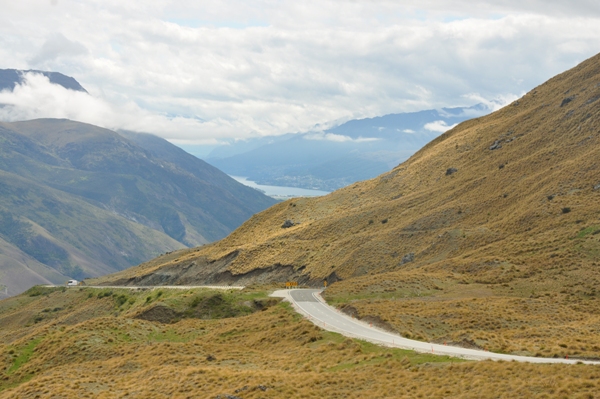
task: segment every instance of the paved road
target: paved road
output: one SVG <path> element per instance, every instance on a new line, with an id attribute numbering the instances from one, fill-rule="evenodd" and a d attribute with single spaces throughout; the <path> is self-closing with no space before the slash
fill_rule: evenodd
<path id="1" fill-rule="evenodd" d="M 297 289 L 276 291 L 273 295 L 288 298 L 299 312 L 303 314 L 316 325 L 330 331 L 337 332 L 349 337 L 358 338 L 383 345 L 442 355 L 478 360 L 486 359 L 538 363 L 559 363 L 576 364 L 578 360 L 558 358 L 542 358 L 510 355 L 443 345 L 412 340 L 372 327 L 368 324 L 354 319 L 349 316 L 326 304 L 320 296 L 322 290 Z M 600 364 L 598 361 L 582 361 L 588 364 Z"/>
<path id="2" fill-rule="evenodd" d="M 244 286 L 210 286 L 206 285 L 198 286 L 98 286 L 80 285 L 75 286 L 66 286 L 68 288 L 82 288 L 111 289 L 119 289 L 144 290 L 167 289 L 180 289 L 182 290 L 204 288 L 207 289 L 216 289 L 227 290 L 231 289 L 236 290 L 241 290 L 245 288 Z M 46 287 L 61 287 L 66 285 L 46 285 Z"/>

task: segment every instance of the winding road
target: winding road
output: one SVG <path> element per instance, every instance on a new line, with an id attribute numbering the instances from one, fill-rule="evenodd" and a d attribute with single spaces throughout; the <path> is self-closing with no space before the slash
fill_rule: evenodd
<path id="1" fill-rule="evenodd" d="M 70 286 L 62 285 L 44 285 L 44 287 L 48 287 L 53 288 L 57 287 L 76 288 L 83 288 L 106 289 L 119 289 L 142 290 L 171 289 L 181 290 L 196 289 L 200 288 L 203 289 L 230 290 L 241 290 L 245 288 L 244 286 L 219 286 L 211 285 L 189 286 L 122 286 L 105 286 L 83 285 Z"/>
<path id="2" fill-rule="evenodd" d="M 319 289 L 295 289 L 275 291 L 271 296 L 282 297 L 290 301 L 296 310 L 305 316 L 316 325 L 326 330 L 339 333 L 345 336 L 362 339 L 374 343 L 397 348 L 408 349 L 423 353 L 430 353 L 474 360 L 484 360 L 489 359 L 493 360 L 514 361 L 534 363 L 554 363 L 573 364 L 580 363 L 600 365 L 600 361 L 589 361 L 573 359 L 530 357 L 504 354 L 424 342 L 408 339 L 392 333 L 387 332 L 355 319 L 328 305 L 319 294 L 323 291 Z"/>

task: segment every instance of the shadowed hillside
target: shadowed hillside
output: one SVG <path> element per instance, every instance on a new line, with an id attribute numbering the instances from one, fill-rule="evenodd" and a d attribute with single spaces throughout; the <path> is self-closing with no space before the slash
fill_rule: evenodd
<path id="1" fill-rule="evenodd" d="M 16 294 L 36 283 L 62 283 L 69 277 L 95 276 L 113 272 L 147 260 L 162 253 L 189 246 L 201 245 L 225 236 L 253 214 L 273 204 L 275 200 L 238 183 L 213 167 L 179 149 L 162 139 L 152 136 L 153 149 L 149 150 L 109 130 L 86 124 L 65 120 L 40 119 L 31 121 L 0 124 L 0 249 L 0 284 L 8 286 L 9 294 Z"/>
<path id="2" fill-rule="evenodd" d="M 357 315 L 374 315 L 397 330 L 419 338 L 466 342 L 495 350 L 550 355 L 558 353 L 560 339 L 581 339 L 573 352 L 598 357 L 600 323 L 596 292 L 600 275 L 600 61 L 600 54 L 534 89 L 518 100 L 491 115 L 468 121 L 437 138 L 404 163 L 378 178 L 358 183 L 321 198 L 287 200 L 251 218 L 227 238 L 204 248 L 180 252 L 176 258 L 160 258 L 101 280 L 124 284 L 228 282 L 250 283 L 294 279 L 312 285 L 322 285 L 323 278 L 333 284 L 326 294 L 331 301 L 352 305 Z M 409 317 L 397 309 L 408 304 L 422 310 Z M 465 308 L 464 313 L 447 314 L 447 308 Z M 519 316 L 511 315 L 513 308 L 520 308 Z"/>

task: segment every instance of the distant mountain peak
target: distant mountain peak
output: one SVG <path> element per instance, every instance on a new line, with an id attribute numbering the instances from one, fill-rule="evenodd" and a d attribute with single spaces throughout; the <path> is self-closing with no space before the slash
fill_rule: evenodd
<path id="1" fill-rule="evenodd" d="M 24 81 L 24 73 L 34 73 L 43 75 L 47 77 L 51 83 L 59 85 L 67 89 L 87 93 L 87 91 L 83 88 L 79 82 L 72 77 L 64 75 L 64 74 L 57 72 L 34 70 L 1 69 L 0 70 L 0 91 L 8 89 L 12 91 L 17 84 L 22 84 Z"/>
<path id="2" fill-rule="evenodd" d="M 481 116 L 490 111 L 484 103 L 471 106 L 425 110 L 414 112 L 390 114 L 369 118 L 351 120 L 326 130 L 284 135 L 273 138 L 261 138 L 214 148 L 207 158 L 209 162 L 231 175 L 245 177 L 260 184 L 279 186 L 286 186 L 331 191 L 361 180 L 369 179 L 390 170 L 440 134 L 468 119 Z"/>

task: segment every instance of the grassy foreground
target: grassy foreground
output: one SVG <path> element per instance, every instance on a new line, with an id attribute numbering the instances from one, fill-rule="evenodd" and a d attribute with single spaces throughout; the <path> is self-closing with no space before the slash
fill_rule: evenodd
<path id="1" fill-rule="evenodd" d="M 0 302 L 0 398 L 213 398 L 233 395 L 242 398 L 353 398 L 376 397 L 388 398 L 411 397 L 537 397 L 594 398 L 600 390 L 600 367 L 583 365 L 538 365 L 498 362 L 470 362 L 401 350 L 385 348 L 320 330 L 294 312 L 288 304 L 275 302 L 260 291 L 218 292 L 206 290 L 177 291 L 173 290 L 131 292 L 124 290 L 100 290 L 87 288 L 66 290 L 32 289 L 28 293 Z M 167 323 L 139 319 L 153 314 L 150 308 L 172 309 L 176 316 Z"/>

